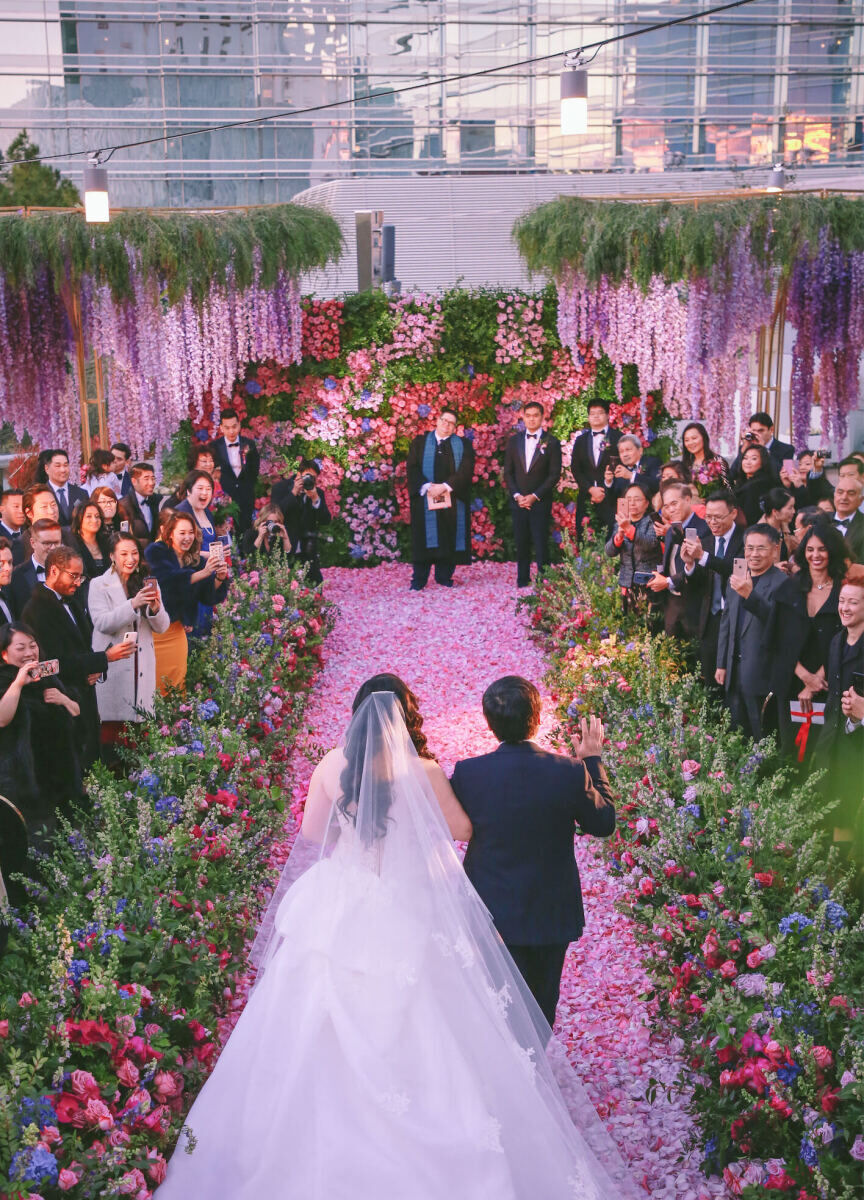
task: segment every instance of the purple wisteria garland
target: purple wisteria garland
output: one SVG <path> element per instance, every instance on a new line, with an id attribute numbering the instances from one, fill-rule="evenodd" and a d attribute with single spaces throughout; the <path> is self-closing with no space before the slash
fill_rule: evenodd
<path id="1" fill-rule="evenodd" d="M 128 441 L 137 457 L 155 448 L 158 457 L 190 410 L 202 420 L 206 404 L 217 410 L 249 362 L 271 360 L 286 366 L 301 360 L 302 316 L 298 283 L 282 271 L 272 287 L 262 288 L 257 271 L 250 287 L 236 288 L 230 274 L 225 286 L 213 283 L 200 306 L 187 295 L 175 305 L 167 304 L 163 282 L 134 270 L 135 250 L 128 247 L 133 270 L 134 299 L 116 300 L 108 287 L 85 275 L 80 287 L 81 324 L 86 351 L 101 355 L 111 437 Z M 64 298 L 44 271 L 31 288 L 12 290 L 0 274 L 0 421 L 9 421 L 20 438 L 26 433 L 40 446 L 64 446 L 75 462 L 80 455 L 80 411 L 75 363 L 75 338 Z"/>

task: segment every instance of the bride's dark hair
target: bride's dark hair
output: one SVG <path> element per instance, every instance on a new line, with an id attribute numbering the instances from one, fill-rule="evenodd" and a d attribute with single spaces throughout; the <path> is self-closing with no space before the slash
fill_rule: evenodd
<path id="1" fill-rule="evenodd" d="M 422 718 L 415 695 L 397 675 L 382 673 L 367 680 L 359 689 L 352 704 L 352 712 L 356 713 L 364 700 L 374 693 L 388 693 L 396 697 L 412 742 L 419 757 L 431 759 L 435 758 L 428 749 L 426 736 L 422 731 Z M 338 809 L 356 825 L 358 805 L 364 766 L 368 753 L 367 730 L 364 723 L 353 723 L 344 746 L 346 762 L 340 776 L 341 794 L 337 802 Z M 374 814 L 366 814 L 365 828 L 357 829 L 364 843 L 369 844 L 385 836 L 392 797 L 388 791 L 387 800 L 378 805 Z"/>

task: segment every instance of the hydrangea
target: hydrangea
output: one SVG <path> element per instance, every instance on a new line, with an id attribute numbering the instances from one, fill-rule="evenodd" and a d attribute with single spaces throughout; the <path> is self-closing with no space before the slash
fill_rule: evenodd
<path id="1" fill-rule="evenodd" d="M 839 929 L 843 927 L 848 919 L 848 913 L 843 906 L 836 902 L 832 901 L 826 904 L 825 913 L 825 921 L 828 926 L 833 929 Z"/>
<path id="2" fill-rule="evenodd" d="M 69 976 L 75 984 L 79 983 L 83 977 L 89 974 L 90 968 L 89 963 L 83 959 L 73 959 L 69 965 Z"/>
<path id="3" fill-rule="evenodd" d="M 212 699 L 207 699 L 199 705 L 198 711 L 200 719 L 207 721 L 213 719 L 220 711 L 219 705 Z"/>
<path id="4" fill-rule="evenodd" d="M 12 1158 L 9 1173 L 9 1179 L 39 1185 L 39 1186 L 56 1184 L 59 1174 L 59 1167 L 55 1156 L 48 1150 L 41 1146 L 21 1148 Z"/>
<path id="5" fill-rule="evenodd" d="M 799 1157 L 807 1167 L 814 1168 L 818 1165 L 819 1160 L 817 1150 L 805 1135 L 801 1140 Z"/>
<path id="6" fill-rule="evenodd" d="M 793 913 L 781 919 L 779 923 L 779 930 L 784 935 L 788 935 L 794 928 L 801 932 L 813 924 L 812 919 L 803 914 L 794 911 Z"/>
<path id="7" fill-rule="evenodd" d="M 46 1095 L 37 1099 L 30 1097 L 21 1098 L 18 1108 L 18 1126 L 22 1129 L 31 1124 L 36 1125 L 40 1130 L 47 1125 L 53 1125 L 57 1122 L 54 1108 L 50 1100 Z"/>

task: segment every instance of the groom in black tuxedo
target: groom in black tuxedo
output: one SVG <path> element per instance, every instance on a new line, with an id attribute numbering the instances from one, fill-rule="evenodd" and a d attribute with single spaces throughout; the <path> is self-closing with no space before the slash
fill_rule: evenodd
<path id="1" fill-rule="evenodd" d="M 505 484 L 510 498 L 517 563 L 517 588 L 530 586 L 532 545 L 539 573 L 543 571 L 549 560 L 548 542 L 552 503 L 561 474 L 562 456 L 560 440 L 543 429 L 544 409 L 538 401 L 529 401 L 523 408 L 525 430 L 512 435 L 507 444 L 504 465 Z"/>
<path id="2" fill-rule="evenodd" d="M 501 743 L 495 752 L 457 763 L 450 784 L 472 823 L 473 833 L 464 862 L 466 874 L 491 912 L 496 927 L 550 1026 L 554 1024 L 562 970 L 568 944 L 580 937 L 585 923 L 580 881 L 573 843 L 577 827 L 586 833 L 606 838 L 614 831 L 616 818 L 610 785 L 600 759 L 604 729 L 598 718 L 583 720 L 579 760 L 543 751 L 532 741 L 539 727 L 541 700 L 535 685 L 518 676 L 507 676 L 490 685 L 483 697 L 483 710 L 488 726 Z"/>

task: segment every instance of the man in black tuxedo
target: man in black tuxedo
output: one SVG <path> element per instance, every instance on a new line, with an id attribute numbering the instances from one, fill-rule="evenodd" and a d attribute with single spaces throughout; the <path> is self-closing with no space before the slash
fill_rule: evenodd
<path id="1" fill-rule="evenodd" d="M 70 482 L 70 466 L 67 452 L 61 449 L 51 451 L 45 462 L 47 481 L 56 500 L 58 508 L 58 516 L 61 526 L 68 528 L 71 524 L 73 511 L 77 504 L 88 499 L 88 493 L 82 488 Z"/>
<path id="2" fill-rule="evenodd" d="M 530 401 L 522 408 L 525 430 L 514 434 L 509 438 L 505 453 L 504 478 L 510 498 L 517 563 L 517 588 L 530 587 L 531 557 L 532 545 L 539 575 L 550 560 L 548 546 L 552 504 L 562 468 L 561 444 L 558 439 L 543 429 L 544 409 L 537 401 Z"/>
<path id="3" fill-rule="evenodd" d="M 474 470 L 475 458 L 472 441 L 457 434 L 458 416 L 452 409 L 443 408 L 437 417 L 435 429 L 415 437 L 410 444 L 407 462 L 407 483 L 410 500 L 412 575 L 410 590 L 419 591 L 426 587 L 433 564 L 436 584 L 452 588 L 456 562 L 469 563 L 471 558 L 471 524 L 470 491 Z"/>
<path id="4" fill-rule="evenodd" d="M 11 609 L 16 619 L 20 619 L 21 614 L 29 601 L 37 583 L 44 582 L 47 556 L 50 552 L 63 544 L 62 529 L 56 520 L 41 518 L 32 525 L 29 531 L 30 537 L 31 554 L 26 560 L 14 567 L 8 589 L 8 597 Z"/>
<path id="5" fill-rule="evenodd" d="M 316 585 L 322 581 L 318 540 L 319 530 L 332 520 L 323 491 L 317 487 L 320 470 L 317 461 L 310 459 L 302 459 L 299 464 L 298 471 L 287 479 L 278 481 L 273 487 L 270 500 L 283 513 L 285 530 L 291 545 L 291 556 L 308 565 L 308 579 Z"/>
<path id="6" fill-rule="evenodd" d="M 770 692 L 773 663 L 764 648 L 765 634 L 774 596 L 787 577 L 777 566 L 781 536 L 773 526 L 761 522 L 746 530 L 744 554 L 747 566 L 747 576 L 730 576 L 719 631 L 716 682 L 726 690 L 727 703 L 733 723 L 758 741 L 763 733 L 763 706 Z"/>
<path id="7" fill-rule="evenodd" d="M 10 583 L 13 569 L 13 562 L 11 545 L 6 538 L 0 536 L 0 627 L 13 621 L 14 617 L 8 592 L 8 587 Z"/>
<path id="8" fill-rule="evenodd" d="M 629 433 L 620 435 L 617 445 L 619 461 L 611 470 L 611 483 L 612 493 L 615 500 L 622 498 L 633 484 L 641 485 L 651 496 L 658 490 L 661 467 L 660 458 L 644 454 L 641 440 L 636 434 Z M 608 470 L 605 476 L 608 485 L 610 481 Z"/>
<path id="9" fill-rule="evenodd" d="M 220 482 L 223 490 L 237 506 L 238 514 L 235 520 L 235 531 L 240 534 L 250 527 L 253 521 L 256 487 L 260 469 L 260 458 L 258 450 L 253 440 L 240 434 L 240 420 L 235 410 L 226 407 L 220 414 L 220 436 L 210 443 L 215 465 L 220 471 Z"/>
<path id="10" fill-rule="evenodd" d="M 769 413 L 757 412 L 750 417 L 747 429 L 741 437 L 739 452 L 730 467 L 730 477 L 734 477 L 740 469 L 742 455 L 749 445 L 757 443 L 763 445 L 768 452 L 774 471 L 778 476 L 783 463 L 795 459 L 795 451 L 792 445 L 778 441 L 774 435 L 774 423 Z"/>
<path id="11" fill-rule="evenodd" d="M 864 563 L 864 515 L 860 510 L 864 490 L 860 481 L 847 474 L 839 479 L 835 488 L 834 497 L 835 511 L 834 524 L 844 537 L 853 559 L 857 563 Z"/>
<path id="12" fill-rule="evenodd" d="M 112 444 L 110 448 L 113 457 L 112 470 L 119 486 L 119 499 L 125 497 L 132 488 L 131 465 L 132 452 L 130 446 L 124 443 L 117 442 Z"/>
<path id="13" fill-rule="evenodd" d="M 68 694 L 79 703 L 80 714 L 75 720 L 81 751 L 80 759 L 83 771 L 87 771 L 100 756 L 100 722 L 94 684 L 108 669 L 110 663 L 135 654 L 135 643 L 123 642 L 111 646 L 105 651 L 92 651 L 93 626 L 88 615 L 75 598 L 76 591 L 85 578 L 82 559 L 70 547 L 58 546 L 49 552 L 45 566 L 45 581 L 38 584 L 21 614 L 21 620 L 33 630 L 39 645 L 42 659 L 59 659 L 59 678 Z"/>
<path id="14" fill-rule="evenodd" d="M 158 538 L 160 497 L 155 494 L 156 480 L 154 467 L 148 463 L 136 463 L 131 470 L 132 487 L 118 505 L 121 519 L 129 522 L 130 531 L 137 540 L 146 546 Z"/>
<path id="15" fill-rule="evenodd" d="M 0 497 L 0 535 L 8 541 L 12 549 L 14 559 L 16 563 L 23 560 L 23 553 L 19 551 L 16 558 L 16 551 L 20 544 L 22 532 L 27 522 L 23 509 L 23 493 L 21 489 L 11 488 L 3 491 Z"/>
<path id="16" fill-rule="evenodd" d="M 684 565 L 680 588 L 687 598 L 688 609 L 695 618 L 694 634 L 699 638 L 699 651 L 702 679 L 710 689 L 716 689 L 717 650 L 721 617 L 725 607 L 728 581 L 732 574 L 734 559 L 744 557 L 744 531 L 736 522 L 737 510 L 734 494 L 720 490 L 711 494 L 706 501 L 706 523 L 708 528 L 699 545 L 685 542 L 681 545 L 680 556 Z"/>
<path id="17" fill-rule="evenodd" d="M 695 536 L 700 549 L 702 537 L 708 533 L 708 525 L 694 511 L 690 486 L 674 480 L 661 485 L 663 526 L 656 529 L 664 534 L 664 555 L 661 567 L 647 584 L 649 590 L 663 598 L 664 620 L 664 631 L 668 635 L 687 639 L 694 636 L 698 622 L 698 606 L 694 596 L 686 594 L 683 587 L 684 562 L 681 556 L 681 548 L 686 538 Z"/>
<path id="18" fill-rule="evenodd" d="M 582 534 L 586 520 L 591 524 L 597 537 L 605 540 L 611 528 L 614 517 L 614 503 L 604 481 L 607 466 L 616 461 L 616 451 L 620 432 L 609 427 L 609 404 L 605 400 L 595 399 L 588 404 L 588 428 L 580 433 L 574 443 L 571 459 L 571 472 L 578 489 L 576 516 L 577 542 L 581 543 Z"/>
<path id="19" fill-rule="evenodd" d="M 472 822 L 473 831 L 464 862 L 466 874 L 489 909 L 497 929 L 551 1027 L 554 1023 L 562 969 L 568 944 L 580 937 L 585 923 L 580 880 L 573 847 L 575 829 L 604 838 L 613 833 L 616 820 L 611 788 L 600 759 L 604 730 L 598 718 L 583 719 L 579 760 L 543 751 L 532 740 L 539 727 L 541 701 L 536 687 L 524 678 L 508 675 L 492 684 L 483 695 L 483 712 L 489 727 L 501 744 L 495 752 L 457 763 L 451 782 L 455 793 Z"/>

